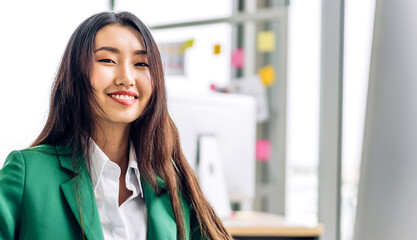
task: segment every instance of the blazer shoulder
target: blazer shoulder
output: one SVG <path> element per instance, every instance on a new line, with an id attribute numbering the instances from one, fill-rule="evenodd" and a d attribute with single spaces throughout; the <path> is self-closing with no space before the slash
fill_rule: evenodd
<path id="1" fill-rule="evenodd" d="M 58 165 L 59 161 L 59 155 L 54 145 L 40 145 L 38 146 L 32 147 L 19 150 L 12 151 L 6 159 L 6 162 L 15 162 L 15 163 L 19 162 L 30 169 L 34 168 L 36 169 L 48 166 L 51 166 L 51 163 L 55 163 L 52 165 Z M 41 163 L 49 163 L 46 165 Z"/>
<path id="2" fill-rule="evenodd" d="M 20 152 L 23 156 L 28 157 L 39 157 L 54 156 L 54 157 L 58 156 L 57 149 L 56 151 L 56 146 L 52 145 L 48 145 L 44 144 L 46 145 L 40 145 L 24 149 L 17 151 Z"/>

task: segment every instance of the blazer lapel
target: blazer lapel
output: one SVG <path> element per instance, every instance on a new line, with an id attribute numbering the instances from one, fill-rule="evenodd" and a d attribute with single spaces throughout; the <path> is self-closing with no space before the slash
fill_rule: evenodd
<path id="1" fill-rule="evenodd" d="M 156 193 L 152 185 L 143 178 L 141 180 L 143 187 L 144 194 L 145 200 L 148 216 L 148 239 L 157 240 L 171 240 L 177 239 L 177 227 L 174 213 L 169 195 L 169 194 L 162 179 L 158 175 L 157 179 L 158 193 Z M 188 203 L 181 198 L 180 197 L 183 208 L 183 212 L 186 229 L 186 239 L 189 240 L 189 228 L 190 224 L 189 207 Z"/>
<path id="2" fill-rule="evenodd" d="M 71 164 L 72 160 L 72 154 L 63 146 L 56 146 L 62 167 L 73 172 L 76 175 L 71 179 L 61 185 L 61 189 L 69 205 L 71 210 L 78 222 L 80 226 L 84 231 L 85 235 L 88 240 L 104 239 L 103 233 L 97 207 L 94 193 L 89 173 L 84 160 L 83 156 L 78 156 L 76 160 L 80 162 L 80 167 L 78 171 L 75 172 Z"/>

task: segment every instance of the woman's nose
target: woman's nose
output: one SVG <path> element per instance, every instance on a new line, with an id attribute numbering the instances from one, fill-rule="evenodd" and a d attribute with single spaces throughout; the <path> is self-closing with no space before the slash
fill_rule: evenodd
<path id="1" fill-rule="evenodd" d="M 126 65 L 128 64 L 123 64 L 125 65 L 119 65 L 117 69 L 117 72 L 115 80 L 115 84 L 117 85 L 130 86 L 134 86 L 135 84 L 135 82 L 134 75 L 132 67 Z"/>

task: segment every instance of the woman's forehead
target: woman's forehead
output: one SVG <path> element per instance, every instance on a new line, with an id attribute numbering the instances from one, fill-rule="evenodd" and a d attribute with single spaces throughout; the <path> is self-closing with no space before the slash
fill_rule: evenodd
<path id="1" fill-rule="evenodd" d="M 94 48 L 95 50 L 102 47 L 106 46 L 111 47 L 117 47 L 132 48 L 132 50 L 146 50 L 143 38 L 139 31 L 132 27 L 133 26 L 129 26 L 118 24 L 110 24 L 100 29 L 97 33 L 94 40 Z"/>

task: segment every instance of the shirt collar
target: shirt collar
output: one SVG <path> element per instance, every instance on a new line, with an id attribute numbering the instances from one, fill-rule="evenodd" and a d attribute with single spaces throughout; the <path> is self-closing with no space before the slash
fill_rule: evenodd
<path id="1" fill-rule="evenodd" d="M 129 158 L 128 167 L 125 180 L 126 181 L 126 185 L 128 189 L 134 191 L 134 196 L 135 194 L 135 190 L 138 190 L 141 197 L 143 198 L 143 193 L 142 186 L 140 178 L 140 174 L 138 164 L 137 158 L 134 146 L 132 142 L 130 142 Z M 132 174 L 134 175 L 137 181 L 133 181 L 129 178 L 132 178 Z"/>
<path id="2" fill-rule="evenodd" d="M 108 161 L 111 161 L 95 142 L 91 138 L 91 144 L 89 153 L 90 161 L 90 172 L 93 188 L 95 190 L 103 173 L 103 169 Z M 129 187 L 131 182 L 130 178 L 132 177 L 132 173 L 136 177 L 138 184 L 137 188 L 138 188 L 139 193 L 143 198 L 143 192 L 142 187 L 136 154 L 135 149 L 132 142 L 130 142 L 129 158 L 128 163 L 128 167 L 126 175 L 126 179 L 125 179 L 127 187 Z"/>

